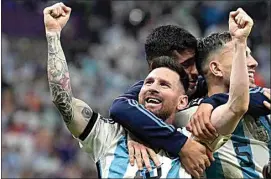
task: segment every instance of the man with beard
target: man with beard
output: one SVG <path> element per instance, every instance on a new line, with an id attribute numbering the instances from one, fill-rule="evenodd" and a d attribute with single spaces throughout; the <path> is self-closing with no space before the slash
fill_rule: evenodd
<path id="1" fill-rule="evenodd" d="M 130 106 L 126 103 L 130 100 L 137 100 L 137 94 L 141 87 L 141 83 L 138 83 L 129 90 L 126 94 L 115 100 L 111 108 L 111 114 L 114 120 L 120 123 L 135 135 L 142 140 L 147 142 L 152 147 L 159 147 L 163 149 L 176 155 L 178 154 L 178 150 L 174 151 L 171 149 L 178 149 L 178 147 L 173 147 L 177 145 L 180 137 L 175 137 L 175 133 L 170 131 L 166 131 L 168 126 L 160 126 L 155 124 L 150 118 L 143 115 L 137 115 L 141 113 L 137 109 Z M 149 56 L 155 56 L 152 54 L 157 54 L 157 56 L 165 53 L 169 54 L 173 54 L 178 57 L 182 57 L 178 53 L 177 55 L 175 50 L 172 50 L 172 44 L 177 44 L 169 37 L 174 36 L 174 33 L 169 33 L 168 37 L 166 32 L 162 32 L 161 27 L 154 30 L 152 34 L 147 39 L 146 46 L 145 44 L 146 49 L 147 61 Z M 255 114 L 256 113 L 265 115 L 269 113 L 268 109 L 264 108 L 263 101 L 267 100 L 262 94 L 262 89 L 258 88 L 250 91 L 251 100 L 248 113 L 251 114 L 251 113 Z M 195 58 L 186 59 L 182 60 L 177 58 L 178 62 L 185 66 L 186 71 L 192 76 L 196 76 L 197 72 L 195 68 Z M 207 99 L 203 102 L 212 104 L 215 107 L 224 104 L 228 101 L 228 96 L 222 95 L 217 95 L 213 97 L 215 98 Z M 216 135 L 216 131 L 212 125 L 204 126 L 203 131 L 198 131 L 208 136 L 203 139 L 212 139 Z M 249 61 L 247 65 L 250 70 L 250 76 L 252 77 L 254 71 L 258 64 L 250 54 L 250 50 L 247 48 L 247 54 Z M 144 160 L 145 164 L 146 155 L 142 155 L 147 152 L 141 149 L 142 157 Z M 188 121 L 189 117 L 185 116 L 179 120 L 184 124 L 183 120 Z M 160 37 L 156 40 L 149 40 L 158 36 L 160 32 Z M 199 105 L 199 100 L 195 104 L 194 101 L 190 105 Z M 198 133 L 192 133 L 196 136 L 200 136 Z M 132 155 L 137 152 L 132 150 Z M 137 157 L 138 154 L 135 156 L 142 162 L 140 159 L 141 157 Z M 213 129 L 210 132 L 205 129 L 209 129 Z M 190 110 L 190 114 L 192 114 L 196 111 L 191 112 Z M 193 130 L 198 128 L 192 127 Z M 250 81 L 254 81 L 250 77 Z M 170 39 L 167 41 L 164 38 Z M 154 41 L 150 44 L 149 41 Z M 179 146 L 180 149 L 183 146 Z M 133 115 L 128 115 L 132 113 Z"/>
<path id="2" fill-rule="evenodd" d="M 173 158 L 169 157 L 166 153 L 161 150 L 159 152 L 159 160 L 164 161 L 161 166 L 152 168 L 151 172 L 144 170 L 138 170 L 138 167 L 129 165 L 128 149 L 126 145 L 128 134 L 121 126 L 110 119 L 103 118 L 102 116 L 92 110 L 86 103 L 79 99 L 74 98 L 71 88 L 69 73 L 64 53 L 61 46 L 60 39 L 60 34 L 62 29 L 68 21 L 71 12 L 71 8 L 67 7 L 62 3 L 58 3 L 44 9 L 44 21 L 48 46 L 48 78 L 51 95 L 54 103 L 60 112 L 67 127 L 74 137 L 78 138 L 81 146 L 99 166 L 98 169 L 99 173 L 102 178 L 155 177 L 159 176 L 165 178 L 171 177 L 184 178 L 191 177 L 181 166 L 180 161 L 178 157 Z M 146 108 L 153 112 L 149 115 L 155 116 L 156 115 L 161 117 L 165 120 L 172 121 L 175 117 L 176 112 L 184 108 L 187 104 L 187 97 L 185 94 L 188 88 L 188 78 L 185 72 L 181 66 L 168 57 L 161 57 L 161 59 L 154 60 L 151 66 L 152 70 L 147 77 L 139 95 L 139 101 L 142 105 L 147 101 L 153 101 L 158 96 L 163 101 L 160 109 L 153 109 L 153 105 L 145 104 Z M 210 162 L 207 155 L 206 147 L 196 142 L 190 141 L 196 149 L 195 154 L 200 159 L 202 167 L 210 166 Z M 159 93 L 152 94 L 155 91 L 159 91 Z"/>

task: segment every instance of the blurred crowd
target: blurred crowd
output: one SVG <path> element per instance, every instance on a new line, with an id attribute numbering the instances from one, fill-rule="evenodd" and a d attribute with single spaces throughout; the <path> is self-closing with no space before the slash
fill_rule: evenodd
<path id="1" fill-rule="evenodd" d="M 260 86 L 270 87 L 270 15 L 270 3 L 266 1 L 152 1 L 123 1 L 95 0 L 89 1 L 63 0 L 64 3 L 72 8 L 72 13 L 69 21 L 62 32 L 61 39 L 71 75 L 72 90 L 75 97 L 82 99 L 86 102 L 95 110 L 108 117 L 108 110 L 114 98 L 123 92 L 136 81 L 144 78 L 147 73 L 147 65 L 144 52 L 144 41 L 152 29 L 160 25 L 173 24 L 182 26 L 197 37 L 202 37 L 214 32 L 227 30 L 228 15 L 230 11 L 242 7 L 254 20 L 255 24 L 249 42 L 252 54 L 259 63 L 255 81 Z M 2 114 L 1 122 L 2 138 L 2 178 L 56 177 L 61 178 L 96 177 L 95 164 L 89 159 L 85 153 L 79 151 L 78 143 L 67 130 L 57 110 L 51 101 L 47 78 L 47 46 L 44 29 L 42 12 L 44 7 L 54 4 L 54 1 L 40 0 L 17 1 L 5 0 L 2 4 Z"/>

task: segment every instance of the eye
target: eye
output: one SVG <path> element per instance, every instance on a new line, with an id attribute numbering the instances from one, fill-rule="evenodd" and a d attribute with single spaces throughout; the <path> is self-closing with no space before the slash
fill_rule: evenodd
<path id="1" fill-rule="evenodd" d="M 162 81 L 160 85 L 165 87 L 169 87 L 171 86 L 167 83 L 163 82 Z"/>
<path id="2" fill-rule="evenodd" d="M 154 82 L 151 80 L 147 80 L 146 79 L 145 84 L 152 84 Z"/>
<path id="3" fill-rule="evenodd" d="M 83 117 L 87 118 L 91 118 L 92 114 L 92 112 L 89 108 L 85 107 L 82 111 L 82 113 Z"/>
<path id="4" fill-rule="evenodd" d="M 182 68 L 186 68 L 184 69 L 188 68 L 193 65 L 195 61 L 194 62 L 194 58 L 190 59 L 189 59 L 185 61 L 182 63 L 180 64 L 184 67 Z"/>

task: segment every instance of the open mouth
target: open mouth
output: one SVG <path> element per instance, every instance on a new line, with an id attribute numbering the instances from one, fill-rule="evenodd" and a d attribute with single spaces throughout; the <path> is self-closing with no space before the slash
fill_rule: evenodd
<path id="1" fill-rule="evenodd" d="M 160 104 L 162 101 L 160 99 L 153 97 L 147 97 L 145 100 L 146 103 L 149 104 Z"/>
<path id="2" fill-rule="evenodd" d="M 189 85 L 191 89 L 192 88 L 196 87 L 197 83 L 197 81 L 189 81 Z"/>

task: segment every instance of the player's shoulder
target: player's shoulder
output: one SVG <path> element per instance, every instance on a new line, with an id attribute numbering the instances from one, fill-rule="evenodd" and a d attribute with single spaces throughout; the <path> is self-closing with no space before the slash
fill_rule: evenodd
<path id="1" fill-rule="evenodd" d="M 249 91 L 251 93 L 263 93 L 264 92 L 264 88 L 259 86 L 255 86 L 257 87 L 250 88 Z"/>
<path id="2" fill-rule="evenodd" d="M 199 106 L 204 98 L 196 98 L 194 99 L 193 99 L 190 101 L 185 109 L 185 110 L 190 108 L 194 106 Z"/>

